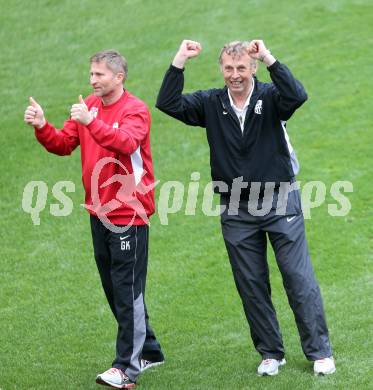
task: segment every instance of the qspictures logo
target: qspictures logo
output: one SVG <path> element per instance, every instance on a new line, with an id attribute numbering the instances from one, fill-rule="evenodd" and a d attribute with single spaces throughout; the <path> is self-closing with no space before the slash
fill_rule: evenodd
<path id="1" fill-rule="evenodd" d="M 145 224 L 149 224 L 149 220 L 143 204 L 138 200 L 137 195 L 140 194 L 145 195 L 154 189 L 158 182 L 145 186 L 141 179 L 148 173 L 144 170 L 139 178 L 135 173 L 130 173 L 123 163 L 117 159 L 110 157 L 104 157 L 97 162 L 93 170 L 91 177 L 91 204 L 82 204 L 82 206 L 98 217 L 106 228 L 115 233 L 123 234 L 133 225 L 136 219 L 140 218 Z M 22 207 L 24 211 L 30 214 L 34 225 L 40 225 L 40 213 L 45 209 L 48 191 L 48 187 L 46 183 L 42 181 L 30 181 L 24 188 L 22 200 Z M 50 204 L 50 214 L 58 217 L 70 215 L 73 209 L 73 204 L 71 199 L 61 190 L 65 189 L 68 192 L 75 192 L 75 184 L 70 181 L 62 181 L 55 184 L 52 189 L 52 193 L 56 199 L 60 201 L 60 204 Z M 109 217 L 111 212 L 124 207 L 128 209 L 132 210 L 132 217 L 129 223 L 124 226 L 117 226 L 110 221 Z M 101 184 L 99 184 L 100 175 L 106 164 L 117 164 L 123 174 L 115 174 Z M 100 197 L 100 190 L 112 185 L 117 182 L 120 185 L 114 197 L 102 205 Z M 35 204 L 33 201 L 36 189 L 36 195 Z"/>
<path id="2" fill-rule="evenodd" d="M 121 161 L 110 157 L 105 157 L 97 162 L 91 176 L 91 195 L 92 203 L 81 205 L 92 213 L 96 214 L 103 224 L 114 233 L 124 234 L 137 218 L 148 224 L 149 220 L 144 206 L 138 198 L 139 194 L 145 195 L 159 185 L 156 213 L 158 214 L 161 225 L 169 225 L 169 214 L 182 213 L 187 216 L 194 216 L 200 206 L 203 214 L 210 217 L 218 217 L 225 211 L 230 215 L 236 215 L 240 206 L 240 191 L 249 189 L 250 196 L 246 203 L 249 213 L 255 216 L 264 216 L 275 208 L 277 215 L 286 215 L 287 204 L 289 195 L 292 191 L 300 191 L 303 215 L 305 219 L 311 219 L 312 211 L 326 203 L 328 215 L 334 217 L 344 217 L 350 212 L 352 205 L 346 193 L 353 193 L 353 184 L 349 181 L 336 181 L 328 185 L 320 181 L 298 182 L 291 183 L 287 182 L 280 183 L 279 187 L 272 182 L 261 183 L 257 182 L 246 183 L 241 176 L 233 180 L 232 188 L 228 189 L 227 183 L 216 181 L 210 181 L 203 187 L 200 181 L 201 176 L 199 172 L 192 172 L 190 176 L 190 183 L 185 183 L 176 180 L 152 183 L 146 186 L 141 179 L 146 175 L 146 171 L 130 173 Z M 28 182 L 24 188 L 22 198 L 22 209 L 29 214 L 34 225 L 41 225 L 41 214 L 46 208 L 49 189 L 47 183 L 40 180 Z M 54 198 L 58 202 L 49 204 L 49 214 L 58 217 L 65 217 L 71 214 L 74 206 L 72 199 L 66 194 L 75 192 L 75 184 L 71 181 L 59 181 L 53 185 L 51 191 Z M 131 209 L 132 219 L 126 226 L 117 226 L 110 221 L 110 214 L 121 208 Z M 99 179 L 101 173 L 106 164 L 117 164 L 121 174 L 115 174 L 100 184 Z M 225 205 L 216 205 L 214 198 L 214 189 L 219 188 L 219 192 L 230 194 L 229 202 Z M 99 191 L 109 186 L 115 186 L 114 196 L 107 202 L 103 204 Z"/>
<path id="3" fill-rule="evenodd" d="M 104 157 L 97 162 L 91 176 L 91 191 L 92 205 L 85 204 L 84 207 L 95 213 L 105 226 L 107 228 L 113 232 L 122 234 L 128 230 L 133 224 L 136 218 L 140 217 L 145 224 L 150 224 L 143 204 L 137 199 L 137 194 L 144 195 L 152 191 L 157 183 L 153 183 L 147 186 L 144 185 L 141 179 L 147 173 L 144 170 L 139 180 L 134 173 L 130 174 L 124 164 L 117 159 L 110 157 Z M 126 173 L 122 174 L 116 174 L 100 185 L 100 188 L 104 188 L 116 182 L 120 183 L 120 187 L 115 197 L 105 204 L 101 204 L 99 192 L 99 180 L 100 174 L 105 165 L 112 163 L 117 164 Z M 133 210 L 133 215 L 131 221 L 125 226 L 120 227 L 110 222 L 108 214 L 124 206 Z"/>

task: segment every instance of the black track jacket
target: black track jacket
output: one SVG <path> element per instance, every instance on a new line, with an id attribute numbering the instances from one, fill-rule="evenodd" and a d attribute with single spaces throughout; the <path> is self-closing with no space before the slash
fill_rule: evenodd
<path id="1" fill-rule="evenodd" d="M 184 69 L 180 69 L 171 65 L 165 75 L 157 100 L 156 107 L 167 114 L 189 125 L 206 128 L 208 141 L 210 148 L 210 156 L 211 174 L 213 181 L 222 181 L 227 184 L 230 190 L 234 178 L 243 177 L 243 181 L 249 183 L 248 189 L 251 182 L 287 182 L 295 179 L 282 121 L 288 120 L 297 108 L 301 106 L 307 99 L 307 95 L 301 83 L 294 78 L 289 69 L 278 60 L 268 68 L 273 83 L 262 83 L 255 78 L 254 88 L 246 115 L 243 134 L 240 127 L 238 119 L 230 104 L 227 88 L 217 89 L 201 90 L 188 94 L 182 94 L 184 83 Z M 214 188 L 215 192 L 219 192 L 219 188 Z"/>

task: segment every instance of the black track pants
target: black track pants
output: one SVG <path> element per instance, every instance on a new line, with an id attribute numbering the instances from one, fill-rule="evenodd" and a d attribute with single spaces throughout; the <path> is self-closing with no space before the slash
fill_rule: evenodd
<path id="1" fill-rule="evenodd" d="M 164 358 L 159 344 L 149 324 L 149 320 L 144 299 L 147 272 L 148 252 L 148 225 L 130 226 L 126 232 L 122 234 L 112 232 L 104 226 L 97 217 L 91 216 L 91 227 L 95 259 L 104 291 L 111 309 L 118 323 L 118 329 L 116 345 L 116 357 L 113 363 L 113 367 L 121 368 L 134 381 L 140 373 L 140 359 L 144 358 L 148 360 L 159 361 Z"/>
<path id="2" fill-rule="evenodd" d="M 254 216 L 249 214 L 243 202 L 238 211 L 238 215 L 229 215 L 226 209 L 221 215 L 222 231 L 231 265 L 236 286 L 241 298 L 255 348 L 265 358 L 283 359 L 284 353 L 284 348 L 275 310 L 272 303 L 267 260 L 266 256 L 267 236 L 274 250 L 277 263 L 283 278 L 283 284 L 287 294 L 288 300 L 294 314 L 301 341 L 302 348 L 305 355 L 309 360 L 315 360 L 332 355 L 321 295 L 310 260 L 305 234 L 303 215 L 298 207 L 292 209 L 299 209 L 298 213 L 287 215 L 276 215 L 274 209 L 267 216 Z"/>

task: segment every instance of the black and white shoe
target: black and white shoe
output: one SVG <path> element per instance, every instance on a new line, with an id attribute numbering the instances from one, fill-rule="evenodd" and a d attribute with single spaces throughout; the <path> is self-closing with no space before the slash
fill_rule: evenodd
<path id="1" fill-rule="evenodd" d="M 164 360 L 158 361 L 152 361 L 144 359 L 141 359 L 141 372 L 143 372 L 148 369 L 164 364 Z"/>

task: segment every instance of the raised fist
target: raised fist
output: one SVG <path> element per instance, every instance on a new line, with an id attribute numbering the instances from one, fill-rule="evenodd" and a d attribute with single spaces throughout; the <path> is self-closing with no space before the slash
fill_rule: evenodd
<path id="1" fill-rule="evenodd" d="M 262 40 L 252 40 L 249 45 L 248 52 L 249 56 L 254 59 L 257 60 L 263 61 L 264 57 L 271 52 L 267 49 Z"/>
<path id="2" fill-rule="evenodd" d="M 195 41 L 187 40 L 183 40 L 175 57 L 172 63 L 175 66 L 179 68 L 183 68 L 186 61 L 191 58 L 198 56 L 202 49 L 202 47 L 200 43 Z"/>

